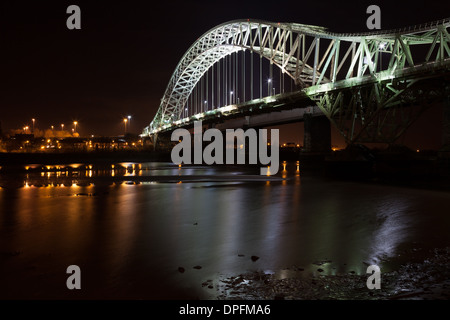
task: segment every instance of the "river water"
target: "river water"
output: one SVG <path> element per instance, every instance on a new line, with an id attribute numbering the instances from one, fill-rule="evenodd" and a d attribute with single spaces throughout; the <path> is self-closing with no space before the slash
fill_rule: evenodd
<path id="1" fill-rule="evenodd" d="M 18 171 L 0 170 L 0 299 L 213 299 L 219 292 L 218 286 L 204 286 L 206 280 L 216 284 L 220 277 L 251 271 L 263 271 L 285 277 L 287 268 L 294 266 L 304 269 L 305 276 L 317 274 L 319 265 L 325 275 L 348 273 L 365 274 L 368 264 L 378 264 L 383 272 L 393 270 L 400 264 L 412 260 L 415 253 L 450 245 L 450 192 L 381 185 L 372 183 L 331 180 L 302 172 L 302 166 L 295 162 L 283 163 L 276 177 L 258 176 L 259 168 L 227 167 L 180 167 L 167 163 L 127 163 L 99 166 L 76 164 L 65 166 L 31 166 Z M 81 268 L 81 290 L 70 290 L 66 288 L 67 268 L 72 264 Z"/>

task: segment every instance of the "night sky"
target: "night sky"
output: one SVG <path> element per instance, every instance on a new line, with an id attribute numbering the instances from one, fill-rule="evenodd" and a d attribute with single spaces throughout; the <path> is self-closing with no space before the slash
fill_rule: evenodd
<path id="1" fill-rule="evenodd" d="M 371 4 L 378 4 L 381 8 L 382 29 L 389 29 L 442 19 L 450 16 L 450 2 L 433 0 L 414 3 L 407 1 L 287 1 L 281 0 L 263 1 L 146 1 L 28 1 L 2 1 L 0 5 L 0 121 L 4 132 L 31 124 L 31 119 L 36 117 L 36 128 L 46 129 L 53 125 L 58 128 L 62 122 L 69 127 L 74 120 L 79 122 L 78 129 L 81 134 L 110 135 L 123 134 L 123 116 L 132 115 L 131 131 L 137 133 L 152 120 L 174 69 L 181 58 L 194 41 L 211 28 L 228 21 L 238 19 L 260 19 L 278 22 L 293 22 L 323 26 L 337 32 L 366 32 L 366 8 Z M 71 3 L 81 7 L 81 30 L 68 30 L 66 26 L 67 15 L 66 10 Z M 413 134 L 408 135 L 423 144 L 440 136 L 439 126 L 433 125 L 423 143 Z M 299 140 L 299 134 L 283 130 L 282 140 Z M 424 116 L 423 122 L 438 121 L 440 111 Z M 298 129 L 298 124 L 287 128 Z"/>

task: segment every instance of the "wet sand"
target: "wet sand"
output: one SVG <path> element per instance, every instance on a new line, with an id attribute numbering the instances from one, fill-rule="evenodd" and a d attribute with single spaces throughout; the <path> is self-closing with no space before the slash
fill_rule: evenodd
<path id="1" fill-rule="evenodd" d="M 381 269 L 381 289 L 368 289 L 366 283 L 370 274 L 364 275 L 356 275 L 353 271 L 346 274 L 322 275 L 324 264 L 332 264 L 332 261 L 314 262 L 317 272 L 313 275 L 304 276 L 305 269 L 298 266 L 291 266 L 273 273 L 258 271 L 220 278 L 215 286 L 212 281 L 201 284 L 211 289 L 217 288 L 218 293 L 215 299 L 224 300 L 450 300 L 450 294 L 450 247 L 440 249 L 435 249 L 421 256 L 428 257 L 421 261 L 410 262 L 402 265 L 397 270 L 385 273 Z"/>

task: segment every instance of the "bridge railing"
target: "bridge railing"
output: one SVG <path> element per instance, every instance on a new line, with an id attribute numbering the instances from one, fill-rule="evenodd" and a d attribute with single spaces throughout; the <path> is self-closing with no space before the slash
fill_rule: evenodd
<path id="1" fill-rule="evenodd" d="M 343 37 L 345 38 L 350 37 L 373 36 L 385 35 L 406 34 L 416 32 L 425 31 L 436 27 L 442 25 L 446 25 L 450 26 L 450 18 L 443 19 L 420 24 L 401 28 L 382 30 L 368 32 L 352 33 L 339 33 L 327 32 L 327 34 L 337 37 Z"/>

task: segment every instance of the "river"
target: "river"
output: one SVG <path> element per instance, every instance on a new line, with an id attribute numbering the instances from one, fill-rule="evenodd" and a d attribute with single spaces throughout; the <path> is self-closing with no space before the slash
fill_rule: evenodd
<path id="1" fill-rule="evenodd" d="M 170 163 L 124 163 L 99 166 L 87 164 L 55 165 L 44 167 L 32 165 L 17 171 L 0 170 L 0 299 L 214 299 L 219 293 L 218 278 L 255 270 L 287 277 L 285 269 L 294 266 L 304 269 L 305 276 L 317 274 L 317 266 L 321 266 L 321 275 L 332 275 L 346 273 L 365 274 L 368 264 L 377 264 L 385 273 L 414 258 L 413 253 L 450 245 L 450 192 L 359 182 L 333 180 L 303 172 L 301 164 L 295 161 L 282 164 L 276 177 L 258 176 L 258 168 L 230 167 L 176 166 Z M 69 265 L 78 265 L 81 271 L 81 290 L 69 290 L 65 283 L 70 275 L 66 272 Z"/>

